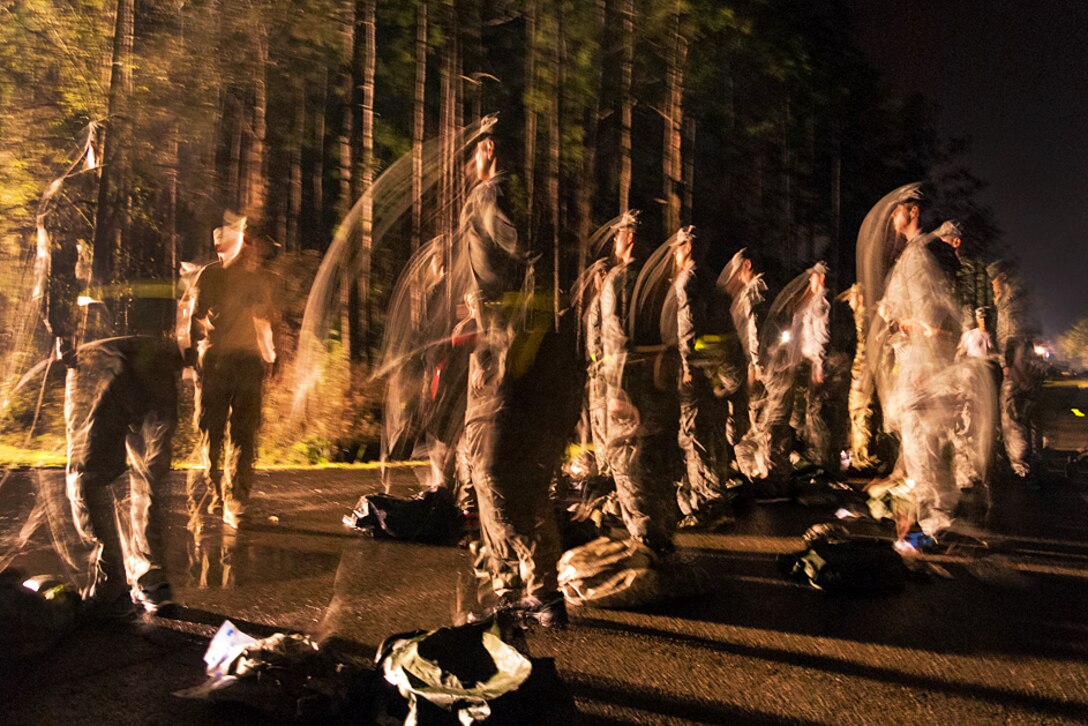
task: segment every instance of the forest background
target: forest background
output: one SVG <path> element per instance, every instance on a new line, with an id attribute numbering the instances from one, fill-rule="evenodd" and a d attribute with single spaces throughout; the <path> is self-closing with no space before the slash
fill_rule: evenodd
<path id="1" fill-rule="evenodd" d="M 162 333 L 172 325 L 182 263 L 212 260 L 211 234 L 228 208 L 247 215 L 253 231 L 276 245 L 270 263 L 280 282 L 282 363 L 267 395 L 264 461 L 291 464 L 374 457 L 381 385 L 372 381 L 392 285 L 414 249 L 454 225 L 468 158 L 448 158 L 443 184 L 418 194 L 424 141 L 452 137 L 457 128 L 494 112 L 507 211 L 539 259 L 537 276 L 561 288 L 587 255 L 586 242 L 595 228 L 629 206 L 644 210 L 640 238 L 652 249 L 682 224 L 694 223 L 709 245 L 710 264 L 723 264 L 741 245 L 750 248 L 774 291 L 818 258 L 831 264 L 833 293 L 853 283 L 856 230 L 871 205 L 894 186 L 924 178 L 934 181 L 936 216 L 960 219 L 971 255 L 990 258 L 1004 251 L 994 214 L 976 200 L 983 183 L 959 162 L 969 140 L 940 137 L 936 110 L 921 97 L 897 97 L 853 46 L 850 8 L 837 0 L 396 0 L 0 0 L 0 351 L 5 362 L 3 458 L 15 463 L 63 458 L 60 365 L 15 390 L 15 381 L 49 350 L 29 280 L 44 192 L 91 143 L 97 165 L 69 178 L 47 211 L 50 244 L 78 248 L 109 314 L 101 334 Z M 337 282 L 342 309 L 328 352 L 347 361 L 346 375 L 324 379 L 323 407 L 308 414 L 304 428 L 283 423 L 298 327 L 311 280 L 339 224 L 380 174 L 404 155 L 415 155 L 410 208 L 377 248 L 371 245 L 367 208 L 351 231 L 359 258 Z M 177 437 L 182 458 L 192 447 L 192 430 L 186 424 Z"/>

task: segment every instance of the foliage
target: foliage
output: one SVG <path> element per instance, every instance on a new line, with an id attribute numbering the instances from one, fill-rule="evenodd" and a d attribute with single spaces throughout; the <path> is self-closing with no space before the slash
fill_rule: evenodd
<path id="1" fill-rule="evenodd" d="M 1088 370 L 1088 318 L 1082 318 L 1071 326 L 1059 339 L 1059 347 L 1061 355 L 1074 368 L 1081 370 Z"/>
<path id="2" fill-rule="evenodd" d="M 0 321 L 6 330 L 29 296 L 21 270 L 33 253 L 35 214 L 45 186 L 60 173 L 87 122 L 102 121 L 95 144 L 129 139 L 123 228 L 118 249 L 92 252 L 120 255 L 122 278 L 177 280 L 177 261 L 210 259 L 210 237 L 225 208 L 242 209 L 285 249 L 276 265 L 284 282 L 285 331 L 296 330 L 306 285 L 352 198 L 343 198 L 345 177 L 360 159 L 359 0 L 141 0 L 136 3 L 131 56 L 123 59 L 134 78 L 123 115 L 107 119 L 119 0 L 14 0 L 0 4 L 0 265 Z M 645 243 L 655 245 L 673 231 L 663 229 L 662 170 L 666 69 L 679 36 L 688 42 L 680 111 L 692 132 L 683 139 L 682 157 L 691 166 L 690 219 L 711 242 L 710 262 L 722 263 L 742 244 L 754 251 L 773 284 L 780 284 L 820 256 L 831 262 L 839 288 L 852 282 L 854 233 L 872 203 L 901 183 L 931 176 L 941 191 L 941 211 L 964 221 L 979 257 L 995 248 L 1001 234 L 991 211 L 976 201 L 982 183 L 959 164 L 966 142 L 938 137 L 934 110 L 921 99 L 895 97 L 851 44 L 849 6 L 839 0 L 787 3 L 768 0 L 633 0 L 634 82 L 632 206 L 643 209 Z M 452 82 L 462 122 L 479 112 L 499 112 L 498 149 L 507 178 L 505 203 L 518 227 L 541 248 L 558 238 L 558 255 L 542 254 L 538 279 L 550 279 L 554 258 L 568 280 L 578 255 L 581 233 L 616 215 L 620 172 L 620 79 L 624 26 L 619 0 L 431 0 L 427 4 L 425 138 L 438 135 L 447 79 Z M 308 432 L 288 431 L 280 415 L 292 395 L 285 382 L 295 341 L 289 332 L 280 343 L 286 358 L 269 393 L 268 446 L 306 460 L 336 457 L 337 441 L 375 439 L 378 388 L 358 364 L 346 364 L 326 380 L 325 409 L 310 416 Z M 418 0 L 377 3 L 374 154 L 378 173 L 412 149 Z M 70 184 L 51 228 L 60 245 L 91 239 L 104 210 L 98 208 L 95 171 Z M 372 261 L 370 329 L 379 333 L 393 281 L 412 251 L 406 220 L 393 228 Z M 146 332 L 167 317 L 141 314 L 139 300 L 114 313 L 122 332 Z M 427 197 L 422 237 L 435 236 L 450 200 Z M 525 123 L 532 113 L 538 118 L 534 157 L 526 160 Z M 558 185 L 546 183 L 553 151 L 558 150 Z M 21 373 L 44 349 L 8 367 Z M 536 32 L 529 38 L 527 15 L 536 7 Z"/>

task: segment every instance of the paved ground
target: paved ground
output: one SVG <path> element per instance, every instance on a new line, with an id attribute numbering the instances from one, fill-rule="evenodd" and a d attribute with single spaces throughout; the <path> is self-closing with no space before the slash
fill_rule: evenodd
<path id="1" fill-rule="evenodd" d="M 554 657 L 587 723 L 1088 723 L 1088 505 L 1082 487 L 1056 482 L 1040 489 L 1009 485 L 1000 489 L 987 547 L 964 546 L 934 559 L 949 575 L 909 584 L 905 593 L 885 598 L 832 598 L 780 578 L 774 556 L 800 548 L 799 536 L 811 523 L 828 520 L 835 506 L 805 507 L 788 504 L 758 506 L 718 533 L 679 536 L 682 557 L 701 565 L 712 577 L 713 595 L 644 612 L 580 610 L 566 631 L 531 633 L 527 641 L 533 655 Z M 204 681 L 201 659 L 209 638 L 225 617 L 258 636 L 284 629 L 344 637 L 368 652 L 389 633 L 450 624 L 471 581 L 465 553 L 458 549 L 372 541 L 339 523 L 361 493 L 379 488 L 376 472 L 340 471 L 260 473 L 246 530 L 234 534 L 208 516 L 197 537 L 185 527 L 181 474 L 172 478 L 168 565 L 182 609 L 176 618 L 83 627 L 46 654 L 20 663 L 0 653 L 0 721 L 6 724 L 268 723 L 248 711 L 175 698 L 171 693 Z M 6 535 L 33 500 L 35 475 L 17 472 L 0 487 L 0 522 Z M 29 572 L 64 571 L 54 554 L 33 542 L 15 563 Z M 411 481 L 411 470 L 396 474 L 401 485 Z M 871 525 L 860 525 L 868 534 L 889 533 Z"/>

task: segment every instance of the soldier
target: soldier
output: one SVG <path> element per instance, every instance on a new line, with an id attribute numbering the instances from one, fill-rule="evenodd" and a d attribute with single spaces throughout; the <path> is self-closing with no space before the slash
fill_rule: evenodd
<path id="1" fill-rule="evenodd" d="M 758 469 L 753 440 L 749 433 L 757 418 L 757 408 L 763 397 L 763 389 L 759 339 L 760 315 L 763 309 L 766 286 L 761 274 L 754 273 L 752 261 L 746 254 L 746 249 L 741 249 L 733 257 L 719 276 L 718 285 L 730 298 L 730 314 L 746 364 L 746 385 L 739 385 L 727 399 L 729 410 L 727 426 L 727 440 L 734 446 L 739 469 L 747 477 L 753 477 Z"/>
<path id="2" fill-rule="evenodd" d="M 672 291 L 676 299 L 677 339 L 680 365 L 678 442 L 684 458 L 685 471 L 677 497 L 684 518 L 679 524 L 683 528 L 712 526 L 724 516 L 727 502 L 726 493 L 732 451 L 726 439 L 726 405 L 715 394 L 713 377 L 725 367 L 712 365 L 712 357 L 699 351 L 707 349 L 707 339 L 711 336 L 710 311 L 713 289 L 703 275 L 695 249 L 697 238 L 691 225 L 679 229 L 672 241 L 674 269 Z M 730 393 L 739 386 L 742 374 L 735 370 L 724 376 L 733 380 L 728 384 Z M 714 334 L 726 332 L 715 330 Z"/>
<path id="3" fill-rule="evenodd" d="M 272 335 L 274 313 L 270 280 L 257 251 L 245 239 L 245 218 L 228 215 L 225 225 L 216 229 L 214 236 L 218 260 L 201 269 L 193 285 L 190 321 L 190 348 L 186 361 L 198 369 L 196 416 L 210 514 L 222 510 L 224 524 L 238 528 L 248 500 L 261 417 L 263 382 L 268 368 L 275 363 L 276 353 Z M 229 424 L 229 444 L 225 479 L 221 478 L 220 462 Z M 189 491 L 190 501 L 196 505 L 195 492 Z"/>
<path id="4" fill-rule="evenodd" d="M 45 287 L 46 325 L 55 339 L 56 356 L 67 366 L 64 413 L 67 443 L 66 490 L 76 530 L 85 543 L 95 548 L 91 578 L 84 593 L 90 617 L 125 617 L 132 613 L 133 603 L 154 614 L 171 603 L 172 591 L 164 568 L 165 479 L 171 467 L 171 438 L 176 427 L 178 379 L 182 361 L 178 345 L 170 336 L 132 336 L 108 338 L 77 347 L 80 293 L 88 281 L 79 274 L 79 259 L 72 246 L 58 244 L 51 249 L 49 276 Z M 115 498 L 109 487 L 129 470 L 130 502 L 128 514 L 115 511 Z M 129 539 L 123 546 L 118 520 L 126 522 Z"/>
<path id="5" fill-rule="evenodd" d="M 1045 377 L 1045 366 L 1035 351 L 1034 336 L 1036 327 L 1031 323 L 1027 291 L 1008 263 L 995 262 L 989 268 L 997 311 L 997 348 L 1001 356 L 1003 375 L 1000 391 L 1001 426 L 1009 463 L 1017 477 L 1024 479 L 1038 474 L 1042 444 L 1037 418 L 1037 396 Z"/>
<path id="6" fill-rule="evenodd" d="M 605 279 L 601 295 L 602 336 L 605 361 L 604 370 L 608 383 L 608 460 L 615 482 L 624 520 L 630 535 L 659 554 L 673 551 L 672 532 L 676 519 L 676 506 L 672 483 L 678 422 L 675 408 L 667 389 L 675 390 L 675 383 L 655 380 L 655 373 L 664 354 L 664 345 L 643 345 L 631 329 L 633 298 L 638 269 L 635 254 L 636 212 L 628 211 L 616 225 L 613 240 L 614 266 Z"/>
<path id="7" fill-rule="evenodd" d="M 856 337 L 856 343 L 851 372 L 851 381 L 848 403 L 850 418 L 849 447 L 850 451 L 850 464 L 853 469 L 863 471 L 875 468 L 880 462 L 872 448 L 875 442 L 874 409 L 874 392 L 866 358 L 866 338 L 865 321 L 867 320 L 865 295 L 862 283 L 857 282 L 838 296 L 849 305 L 853 314 Z"/>
<path id="8" fill-rule="evenodd" d="M 760 416 L 760 428 L 768 438 L 767 475 L 763 495 L 773 498 L 785 495 L 791 467 L 789 458 L 795 436 L 804 446 L 802 455 L 811 463 L 833 471 L 827 426 L 821 413 L 824 372 L 829 334 L 830 306 L 825 283 L 827 268 L 821 261 L 807 270 L 786 286 L 776 299 L 768 318 L 762 340 L 766 397 Z"/>
<path id="9" fill-rule="evenodd" d="M 101 616 L 120 616 L 129 613 L 134 602 L 151 614 L 172 603 L 172 592 L 164 568 L 165 479 L 171 467 L 171 439 L 177 423 L 177 381 L 183 362 L 176 342 L 169 338 L 130 336 L 98 341 L 80 347 L 69 364 L 65 394 L 65 414 L 68 445 L 67 488 L 77 532 L 97 549 L 94 573 L 86 595 Z M 131 488 L 129 560 L 126 567 L 110 486 L 128 468 Z"/>
<path id="10" fill-rule="evenodd" d="M 886 334 L 872 337 L 869 342 L 879 341 L 894 357 L 894 365 L 879 369 L 878 387 L 887 424 L 900 433 L 900 467 L 905 473 L 911 508 L 901 513 L 898 530 L 901 541 L 916 520 L 925 534 L 936 539 L 950 527 L 960 495 L 954 480 L 953 465 L 943 454 L 953 442 L 967 393 L 979 398 L 975 410 L 984 411 L 982 392 L 974 385 L 985 368 L 969 362 L 961 366 L 953 366 L 954 351 L 959 337 L 960 312 L 951 279 L 931 250 L 936 235 L 924 232 L 921 225 L 921 195 L 915 188 L 906 193 L 891 210 L 891 229 L 907 243 L 888 275 L 884 295 L 876 309 Z M 885 354 L 871 346 L 871 351 L 884 361 Z"/>
<path id="11" fill-rule="evenodd" d="M 476 333 L 469 362 L 467 403 L 464 436 L 469 473 L 478 501 L 483 542 L 487 548 L 492 587 L 501 604 L 528 621 L 548 627 L 566 624 L 565 604 L 558 590 L 556 565 L 560 549 L 558 531 L 547 492 L 578 414 L 581 395 L 573 324 L 567 315 L 556 333 L 552 316 L 533 303 L 531 261 L 519 247 L 516 232 L 497 205 L 498 192 L 493 141 L 485 138 L 476 146 L 476 184 L 462 209 L 460 251 L 470 267 L 470 293 L 474 301 Z"/>

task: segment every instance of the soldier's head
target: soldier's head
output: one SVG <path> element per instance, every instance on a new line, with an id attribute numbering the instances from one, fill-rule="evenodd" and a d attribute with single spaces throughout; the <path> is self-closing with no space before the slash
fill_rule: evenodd
<path id="1" fill-rule="evenodd" d="M 696 238 L 693 225 L 689 225 L 680 228 L 674 236 L 670 244 L 673 250 L 674 263 L 677 269 L 683 269 L 691 265 L 694 261 L 694 249 Z"/>
<path id="2" fill-rule="evenodd" d="M 475 174 L 478 181 L 486 181 L 492 178 L 496 175 L 497 160 L 495 153 L 495 143 L 493 138 L 489 135 L 483 138 L 477 143 L 474 156 Z"/>
<path id="3" fill-rule="evenodd" d="M 742 248 L 735 254 L 723 269 L 719 277 L 718 284 L 723 287 L 729 295 L 734 296 L 738 293 L 755 278 L 755 274 L 752 260 L 748 254 L 747 248 Z"/>
<path id="4" fill-rule="evenodd" d="M 853 312 L 857 312 L 860 308 L 864 307 L 864 297 L 862 283 L 856 282 L 838 295 L 836 299 L 840 301 L 846 302 Z"/>
<path id="5" fill-rule="evenodd" d="M 824 263 L 820 262 L 809 269 L 808 289 L 810 294 L 814 297 L 822 296 L 826 291 L 826 280 L 827 268 Z"/>
<path id="6" fill-rule="evenodd" d="M 896 234 L 904 237 L 911 238 L 920 230 L 921 206 L 917 200 L 908 200 L 898 203 L 894 208 L 891 215 L 892 227 Z"/>
<path id="7" fill-rule="evenodd" d="M 626 210 L 614 227 L 613 242 L 613 255 L 617 260 L 628 261 L 633 255 L 636 229 L 639 223 L 638 218 L 639 210 Z"/>
<path id="8" fill-rule="evenodd" d="M 247 221 L 246 217 L 227 211 L 224 214 L 224 224 L 213 231 L 213 240 L 217 256 L 224 266 L 230 266 L 242 252 L 246 243 L 245 234 Z"/>
<path id="9" fill-rule="evenodd" d="M 978 329 L 983 332 L 987 332 L 987 324 L 986 320 L 987 312 L 987 307 L 979 307 L 974 310 L 974 318 Z"/>

